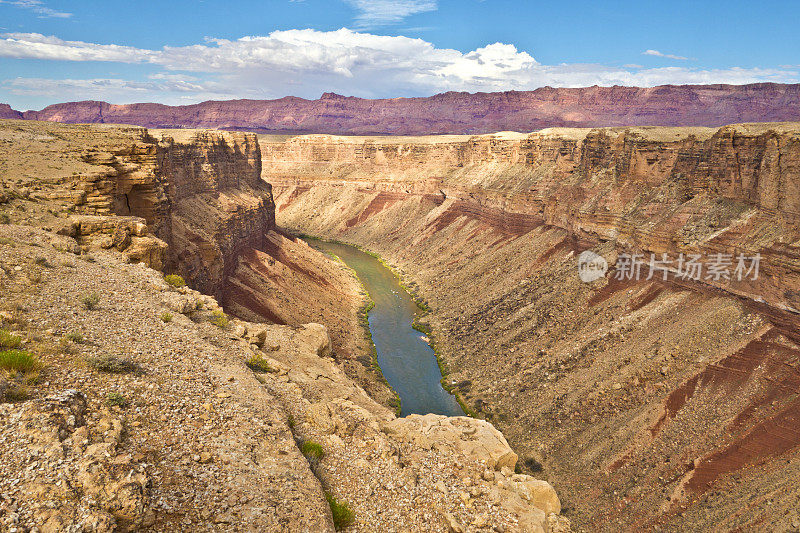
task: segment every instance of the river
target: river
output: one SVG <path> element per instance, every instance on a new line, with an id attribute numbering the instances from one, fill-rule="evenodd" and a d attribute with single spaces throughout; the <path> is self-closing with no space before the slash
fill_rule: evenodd
<path id="1" fill-rule="evenodd" d="M 353 246 L 316 240 L 309 243 L 323 251 L 337 256 L 355 272 L 368 292 L 375 305 L 368 314 L 369 327 L 376 349 L 378 362 L 385 378 L 401 398 L 401 415 L 432 413 L 453 416 L 464 416 L 463 411 L 453 396 L 442 388 L 440 381 L 442 377 L 433 350 L 420 332 L 413 329 L 412 322 L 423 312 L 401 285 L 394 273 L 376 258 Z"/>

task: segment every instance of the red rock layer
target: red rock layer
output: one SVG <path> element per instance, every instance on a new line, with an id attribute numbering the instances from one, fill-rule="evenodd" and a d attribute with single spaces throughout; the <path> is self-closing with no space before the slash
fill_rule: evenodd
<path id="1" fill-rule="evenodd" d="M 544 88 L 524 92 L 480 93 L 449 92 L 425 98 L 401 98 L 369 100 L 326 93 L 318 101 L 289 97 L 276 100 L 248 100 L 212 101 L 186 106 L 171 106 L 149 103 L 117 105 L 94 101 L 74 102 L 51 105 L 40 111 L 27 111 L 22 114 L 25 119 L 78 123 L 116 123 L 169 128 L 210 128 L 295 133 L 371 134 L 414 135 L 454 133 L 486 133 L 498 131 L 527 131 L 556 126 L 584 127 L 652 125 L 669 126 L 717 126 L 737 122 L 763 122 L 800 120 L 800 85 L 763 84 L 739 85 L 670 85 L 647 88 L 630 87 Z"/>
<path id="2" fill-rule="evenodd" d="M 264 178 L 282 192 L 290 188 L 291 193 L 281 201 L 284 208 L 314 186 L 355 187 L 366 192 L 380 192 L 363 211 L 345 222 L 347 227 L 357 226 L 409 193 L 434 200 L 441 207 L 429 223 L 434 232 L 462 218 L 475 219 L 507 235 L 521 235 L 544 223 L 586 238 L 615 241 L 618 245 L 644 253 L 761 255 L 760 280 L 707 280 L 710 284 L 738 294 L 761 298 L 783 308 L 800 309 L 800 207 L 800 127 L 780 126 L 732 126 L 714 129 L 557 130 L 522 136 L 480 136 L 420 141 L 399 138 L 389 141 L 322 136 L 301 136 L 280 143 L 262 139 Z"/>

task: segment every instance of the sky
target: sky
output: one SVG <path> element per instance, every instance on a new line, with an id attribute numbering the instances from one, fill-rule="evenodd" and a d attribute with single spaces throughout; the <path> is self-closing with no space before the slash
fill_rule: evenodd
<path id="1" fill-rule="evenodd" d="M 269 99 L 293 96 L 314 99 L 326 92 L 369 98 L 425 96 L 448 91 L 486 91 L 529 90 L 545 86 L 560 87 L 713 83 L 800 82 L 800 2 L 793 0 L 726 1 L 506 0 L 137 0 L 0 0 L 0 101 L 20 110 L 37 109 L 56 102 L 100 99 L 114 103 L 157 102 L 173 105 L 240 98 Z"/>

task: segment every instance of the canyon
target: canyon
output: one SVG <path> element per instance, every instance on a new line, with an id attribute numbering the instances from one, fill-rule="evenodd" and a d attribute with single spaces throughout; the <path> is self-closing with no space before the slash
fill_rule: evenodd
<path id="1" fill-rule="evenodd" d="M 263 179 L 273 185 L 277 224 L 292 231 L 363 246 L 381 255 L 431 311 L 424 321 L 432 329 L 448 382 L 469 406 L 504 432 L 528 473 L 544 476 L 556 489 L 575 528 L 593 530 L 787 529 L 798 528 L 796 480 L 799 468 L 796 395 L 800 341 L 798 337 L 800 125 L 796 123 L 730 125 L 719 128 L 552 128 L 529 134 L 415 137 L 260 136 Z M 758 279 L 626 277 L 614 265 L 624 254 L 761 256 Z M 587 249 L 605 258 L 612 269 L 593 283 L 583 283 L 578 276 L 579 258 Z"/>
<path id="2" fill-rule="evenodd" d="M 6 104 L 0 104 L 0 118 L 77 123 L 105 123 L 128 124 L 154 128 L 208 128 L 294 134 L 302 133 L 419 135 L 442 134 L 473 134 L 513 131 L 527 132 L 548 127 L 657 126 L 719 126 L 736 122 L 800 121 L 800 85 L 762 83 L 746 85 L 667 85 L 648 88 L 615 86 L 611 87 L 561 88 L 544 87 L 531 91 L 515 91 L 492 93 L 449 92 L 428 97 L 379 99 L 372 100 L 327 93 L 315 101 L 290 96 L 275 100 L 246 100 L 212 101 L 180 106 L 170 106 L 154 103 L 117 104 L 95 101 L 74 102 L 55 104 L 38 111 L 16 111 Z"/>
<path id="3" fill-rule="evenodd" d="M 0 404 L 0 450 L 25 449 L 27 454 L 0 453 L 0 521 L 48 530 L 79 521 L 98 530 L 230 529 L 245 521 L 255 530 L 333 530 L 325 495 L 347 500 L 355 513 L 354 531 L 501 531 L 771 529 L 799 528 L 800 435 L 797 431 L 800 285 L 800 123 L 739 124 L 710 127 L 547 128 L 533 133 L 415 136 L 281 135 L 9 120 L 0 122 L 0 276 L 2 325 L 44 361 L 43 378 L 24 383 L 29 398 Z M 358 245 L 385 259 L 427 312 L 417 326 L 431 334 L 446 384 L 476 417 L 395 416 L 392 392 L 373 362 L 361 322 L 367 296 L 349 268 L 303 243 L 301 234 Z M 646 275 L 649 256 L 760 257 L 759 276 L 686 278 Z M 139 371 L 122 374 L 100 372 L 85 361 L 108 354 L 124 354 Z M 611 268 L 592 282 L 581 282 L 578 269 L 585 251 L 603 257 Z M 51 504 L 67 495 L 44 480 L 66 479 L 73 503 L 58 511 Z M 11 375 L 0 377 L 0 392 L 13 400 L 24 385 Z M 790 94 L 794 86 L 737 87 L 735 99 L 769 90 Z M 624 276 L 623 257 L 641 256 L 643 277 Z M 131 398 L 132 407 L 109 406 L 105 396 L 118 391 Z M 303 457 L 307 442 L 322 443 L 323 457 Z M 190 287 L 170 286 L 163 274 L 179 274 Z M 92 291 L 101 296 L 98 310 L 80 303 Z"/>
<path id="4" fill-rule="evenodd" d="M 387 406 L 394 397 L 371 361 L 369 340 L 359 321 L 367 298 L 349 269 L 277 229 L 270 186 L 261 181 L 261 151 L 255 134 L 208 131 L 157 131 L 125 126 L 69 125 L 11 120 L 0 123 L 0 524 L 9 531 L 334 531 L 570 531 L 556 492 L 547 482 L 518 471 L 517 456 L 501 433 L 485 420 L 428 414 L 399 418 Z"/>

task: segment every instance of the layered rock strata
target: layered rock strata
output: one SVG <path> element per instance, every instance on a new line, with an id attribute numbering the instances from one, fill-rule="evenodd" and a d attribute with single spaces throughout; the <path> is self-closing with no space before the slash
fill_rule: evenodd
<path id="1" fill-rule="evenodd" d="M 596 528 L 780 528 L 798 520 L 794 511 L 800 437 L 794 429 L 798 339 L 800 156 L 800 127 L 795 124 L 749 124 L 717 128 L 552 129 L 530 134 L 500 134 L 472 137 L 387 138 L 301 136 L 279 142 L 266 136 L 261 140 L 264 178 L 274 186 L 278 224 L 314 235 L 352 242 L 382 254 L 429 305 L 436 344 L 449 371 L 448 380 L 470 404 L 499 426 L 531 473 L 543 468 L 579 527 Z M 702 278 L 697 281 L 649 276 L 646 264 L 639 279 L 618 276 L 613 267 L 621 254 L 713 257 L 716 253 L 761 257 L 759 279 Z M 612 269 L 592 284 L 578 278 L 578 256 L 587 249 L 605 257 Z"/>
<path id="2" fill-rule="evenodd" d="M 629 87 L 542 88 L 531 91 L 514 91 L 491 93 L 450 92 L 423 98 L 397 98 L 370 100 L 327 93 L 317 100 L 287 97 L 276 100 L 247 100 L 213 101 L 183 106 L 169 106 L 151 103 L 117 105 L 95 101 L 72 102 L 52 105 L 42 110 L 19 113 L 6 106 L 0 108 L 0 118 L 19 118 L 74 123 L 115 123 L 168 128 L 212 128 L 295 134 L 303 133 L 418 135 L 443 134 L 476 134 L 510 130 L 525 132 L 547 127 L 646 126 L 715 126 L 744 121 L 760 122 L 800 120 L 797 102 L 800 97 L 800 85 L 762 83 L 746 85 L 668 85 L 649 88 Z"/>

